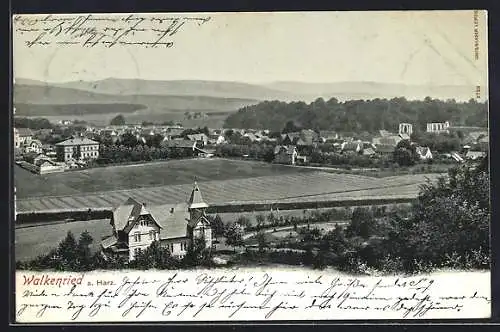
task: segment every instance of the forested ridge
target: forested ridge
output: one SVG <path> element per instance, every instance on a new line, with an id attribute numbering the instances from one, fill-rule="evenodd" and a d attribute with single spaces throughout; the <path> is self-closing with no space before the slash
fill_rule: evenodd
<path id="1" fill-rule="evenodd" d="M 467 102 L 457 102 L 453 100 L 443 101 L 427 97 L 423 100 L 415 101 L 409 101 L 404 98 L 361 100 L 355 100 L 340 102 L 334 97 L 326 101 L 321 97 L 308 104 L 301 101 L 297 102 L 265 101 L 258 104 L 244 107 L 240 109 L 236 113 L 229 115 L 225 122 L 225 128 L 242 128 L 269 129 L 273 131 L 280 131 L 288 121 L 294 121 L 296 125 L 302 128 L 321 130 L 333 130 L 341 132 L 373 132 L 383 129 L 393 131 L 397 130 L 399 123 L 405 122 L 414 124 L 414 130 L 425 130 L 426 123 L 450 121 L 452 126 L 470 126 L 487 127 L 488 115 L 486 102 L 478 102 L 472 99 Z"/>

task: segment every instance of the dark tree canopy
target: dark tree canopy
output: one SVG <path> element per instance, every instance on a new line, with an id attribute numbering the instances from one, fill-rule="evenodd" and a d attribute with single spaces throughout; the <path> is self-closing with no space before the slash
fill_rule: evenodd
<path id="1" fill-rule="evenodd" d="M 325 102 L 322 98 L 308 104 L 301 102 L 295 102 L 265 101 L 258 104 L 241 108 L 238 112 L 231 114 L 225 121 L 225 128 L 244 128 L 267 129 L 274 131 L 292 131 L 292 126 L 316 130 L 333 130 L 341 132 L 375 132 L 382 129 L 397 131 L 399 123 L 405 122 L 414 124 L 414 130 L 425 131 L 427 122 L 437 122 L 450 121 L 452 125 L 487 127 L 487 104 L 474 101 L 459 103 L 453 100 L 445 101 L 427 98 L 423 101 L 409 101 L 404 98 L 361 100 L 354 100 L 339 102 L 334 97 Z"/>
<path id="2" fill-rule="evenodd" d="M 110 125 L 125 125 L 126 122 L 124 116 L 120 114 L 116 116 L 110 121 Z"/>

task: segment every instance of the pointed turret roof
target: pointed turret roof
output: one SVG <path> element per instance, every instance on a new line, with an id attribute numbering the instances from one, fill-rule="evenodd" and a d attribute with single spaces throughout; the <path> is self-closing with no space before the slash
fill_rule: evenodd
<path id="1" fill-rule="evenodd" d="M 198 186 L 196 181 L 195 181 L 193 190 L 192 191 L 188 204 L 189 205 L 189 209 L 198 208 L 207 208 L 208 204 L 204 202 L 204 201 L 202 197 L 201 192 Z"/>

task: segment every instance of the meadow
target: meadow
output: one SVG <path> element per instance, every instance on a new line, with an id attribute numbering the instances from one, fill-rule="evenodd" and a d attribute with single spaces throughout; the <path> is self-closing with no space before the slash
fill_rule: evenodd
<path id="1" fill-rule="evenodd" d="M 334 200 L 350 200 L 375 198 L 385 198 L 416 197 L 420 187 L 427 179 L 434 180 L 439 174 L 420 174 L 379 178 L 348 174 L 333 173 L 257 162 L 217 159 L 194 159 L 192 160 L 179 160 L 141 165 L 118 166 L 39 176 L 16 167 L 15 175 L 17 195 L 16 208 L 18 212 L 53 211 L 94 208 L 113 208 L 125 201 L 129 197 L 133 197 L 139 201 L 149 204 L 165 204 L 186 201 L 189 197 L 195 176 L 206 201 L 212 205 L 251 203 L 294 202 Z"/>
<path id="2" fill-rule="evenodd" d="M 227 180 L 277 175 L 308 173 L 312 170 L 288 167 L 284 165 L 274 165 L 262 162 L 219 159 L 184 159 L 155 162 L 143 164 L 113 166 L 103 167 L 52 174 L 42 175 L 34 174 L 16 165 L 14 169 L 14 173 L 17 197 L 21 198 L 41 196 L 68 195 L 92 192 L 101 192 L 128 189 L 163 186 L 167 185 L 192 184 L 195 178 L 200 182 L 218 180 Z"/>
<path id="3" fill-rule="evenodd" d="M 112 230 L 108 220 L 93 220 L 89 221 L 81 221 L 59 224 L 44 225 L 33 227 L 19 228 L 15 230 L 15 260 L 26 260 L 33 259 L 42 254 L 47 254 L 50 250 L 55 249 L 60 242 L 66 237 L 68 231 L 71 231 L 77 240 L 82 232 L 88 231 L 94 240 L 90 247 L 93 252 L 99 250 L 102 238 L 112 234 Z"/>

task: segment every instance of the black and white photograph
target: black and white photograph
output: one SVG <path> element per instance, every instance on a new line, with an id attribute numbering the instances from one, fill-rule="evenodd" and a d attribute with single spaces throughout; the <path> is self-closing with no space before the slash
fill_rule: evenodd
<path id="1" fill-rule="evenodd" d="M 431 319 L 490 318 L 491 305 L 490 274 L 490 205 L 487 12 L 480 10 L 430 11 L 255 12 L 88 14 L 25 14 L 12 16 L 13 70 L 13 134 L 15 217 L 16 320 L 20 323 L 220 321 Z"/>

